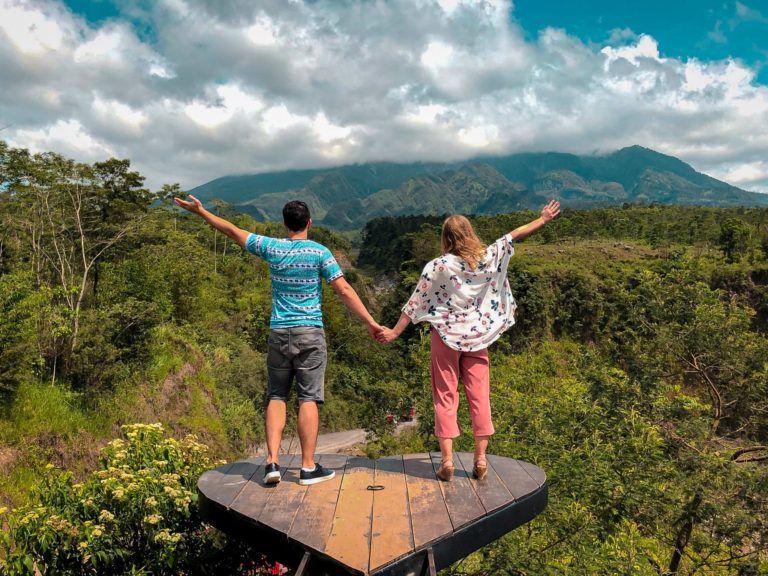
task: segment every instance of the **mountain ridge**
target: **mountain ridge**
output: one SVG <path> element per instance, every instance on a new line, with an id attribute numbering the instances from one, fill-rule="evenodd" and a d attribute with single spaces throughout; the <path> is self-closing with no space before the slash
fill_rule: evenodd
<path id="1" fill-rule="evenodd" d="M 557 198 L 567 207 L 588 207 L 627 203 L 689 204 L 707 206 L 768 206 L 768 195 L 746 191 L 699 172 L 678 158 L 635 145 L 601 156 L 580 156 L 563 152 L 521 153 L 507 156 L 481 157 L 460 162 L 442 163 L 364 163 L 331 168 L 221 177 L 189 191 L 206 203 L 218 198 L 261 220 L 280 220 L 283 203 L 298 198 L 308 203 L 316 223 L 339 229 L 359 228 L 373 217 L 421 214 L 470 213 L 487 214 L 537 208 L 551 198 Z"/>

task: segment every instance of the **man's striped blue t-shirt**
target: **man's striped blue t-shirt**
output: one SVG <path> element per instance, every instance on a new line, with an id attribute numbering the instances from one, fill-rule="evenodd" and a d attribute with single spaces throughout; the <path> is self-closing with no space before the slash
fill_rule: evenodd
<path id="1" fill-rule="evenodd" d="M 264 259 L 269 264 L 272 288 L 272 307 L 270 328 L 280 328 L 302 326 L 323 326 L 321 304 L 321 277 L 330 282 L 344 275 L 329 248 L 310 240 L 277 239 L 250 233 L 245 244 L 247 251 Z"/>

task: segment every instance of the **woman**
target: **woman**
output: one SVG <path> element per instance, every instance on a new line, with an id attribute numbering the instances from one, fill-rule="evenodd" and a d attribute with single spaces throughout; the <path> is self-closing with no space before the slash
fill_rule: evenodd
<path id="1" fill-rule="evenodd" d="M 435 414 L 435 434 L 439 440 L 442 462 L 437 474 L 441 480 L 450 481 L 454 474 L 453 439 L 459 435 L 457 420 L 458 398 L 458 378 L 462 380 L 469 405 L 475 444 L 473 476 L 482 480 L 487 474 L 486 450 L 489 438 L 494 432 L 490 407 L 488 347 L 508 328 L 514 324 L 515 302 L 510 290 L 507 275 L 509 261 L 514 252 L 513 244 L 541 228 L 560 213 L 560 203 L 552 200 L 541 211 L 539 218 L 510 232 L 487 247 L 478 238 L 467 218 L 457 215 L 447 218 L 442 226 L 441 241 L 443 255 L 431 261 L 425 266 L 418 284 L 393 329 L 384 328 L 376 335 L 380 343 L 388 343 L 397 338 L 410 323 L 431 322 L 432 391 Z"/>

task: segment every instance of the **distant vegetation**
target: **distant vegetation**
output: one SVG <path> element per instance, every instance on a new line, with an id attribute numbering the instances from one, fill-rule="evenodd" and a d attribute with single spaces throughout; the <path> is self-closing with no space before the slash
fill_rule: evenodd
<path id="1" fill-rule="evenodd" d="M 747 192 L 698 172 L 680 160 L 639 146 L 632 146 L 604 156 L 579 156 L 561 153 L 531 153 L 473 159 L 465 162 L 400 164 L 373 163 L 326 169 L 223 177 L 198 187 L 191 192 L 209 203 L 217 199 L 233 205 L 260 220 L 279 220 L 281 207 L 288 200 L 299 197 L 309 203 L 317 222 L 340 230 L 360 228 L 374 217 L 453 213 L 494 214 L 523 210 L 534 210 L 552 198 L 559 199 L 564 206 L 580 208 L 622 204 L 678 204 L 717 207 L 768 206 L 768 195 Z"/>
<path id="2" fill-rule="evenodd" d="M 224 553 L 231 573 L 255 573 L 253 551 L 207 529 L 195 514 L 190 482 L 211 460 L 242 458 L 264 439 L 261 415 L 270 296 L 267 267 L 203 224 L 172 209 L 167 197 L 181 192 L 173 185 L 151 194 L 126 160 L 81 165 L 54 154 L 34 155 L 0 143 L 0 493 L 5 507 L 4 568 L 14 574 L 48 573 L 143 574 L 203 573 Z M 517 324 L 492 347 L 492 402 L 497 433 L 491 443 L 491 452 L 534 462 L 548 473 L 551 503 L 543 515 L 446 571 L 450 574 L 728 574 L 768 574 L 768 210 L 626 205 L 589 210 L 567 209 L 560 219 L 517 247 L 508 275 L 519 306 Z M 322 427 L 329 431 L 365 426 L 375 434 L 365 450 L 371 456 L 433 450 L 428 341 L 424 327 L 412 327 L 390 347 L 377 346 L 330 292 L 323 297 L 330 356 Z M 357 267 L 346 274 L 384 322 L 394 322 L 424 263 L 438 254 L 440 215 L 373 219 L 363 228 Z M 472 217 L 481 236 L 489 242 L 532 216 L 529 212 Z M 386 416 L 415 404 L 421 415 L 420 429 L 395 439 Z M 221 203 L 215 208 L 245 228 L 279 236 L 281 225 L 259 223 Z M 312 233 L 344 259 L 355 254 L 349 241 L 320 226 Z M 132 488 L 131 513 L 112 526 L 132 479 L 112 469 L 148 478 Z M 467 411 L 462 407 L 460 451 L 471 447 Z M 165 428 L 120 428 L 134 422 L 161 422 Z M 77 534 L 54 533 L 51 525 L 77 527 Z M 125 525 L 136 533 L 135 542 L 120 540 Z M 169 459 L 151 451 L 179 445 Z"/>

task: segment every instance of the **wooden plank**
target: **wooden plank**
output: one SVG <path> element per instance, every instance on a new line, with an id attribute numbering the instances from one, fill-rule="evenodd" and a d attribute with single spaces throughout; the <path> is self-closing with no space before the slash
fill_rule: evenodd
<path id="1" fill-rule="evenodd" d="M 341 562 L 361 574 L 366 574 L 368 570 L 370 548 L 371 518 L 374 492 L 366 488 L 374 482 L 374 463 L 370 459 L 360 458 L 350 458 L 347 463 L 341 485 L 330 537 L 327 543 L 325 553 Z"/>
<path id="2" fill-rule="evenodd" d="M 220 477 L 218 482 L 208 488 L 206 494 L 209 499 L 216 502 L 225 507 L 230 507 L 231 503 L 248 483 L 251 477 L 259 470 L 264 458 L 257 458 L 259 459 L 245 460 L 236 462 Z"/>
<path id="3" fill-rule="evenodd" d="M 226 473 L 233 465 L 232 463 L 228 463 L 211 470 L 207 471 L 201 475 L 202 476 L 198 479 L 197 488 L 207 497 L 208 493 L 214 486 L 221 482 Z"/>
<path id="4" fill-rule="evenodd" d="M 535 465 L 531 463 L 524 461 L 519 461 L 521 465 L 526 471 L 540 487 L 546 480 L 546 474 L 542 469 Z"/>
<path id="5" fill-rule="evenodd" d="M 319 460 L 321 465 L 336 472 L 336 476 L 331 480 L 310 486 L 298 511 L 296 517 L 289 533 L 289 537 L 319 552 L 324 552 L 331 530 L 347 458 L 342 455 L 320 455 Z"/>
<path id="6" fill-rule="evenodd" d="M 478 496 L 486 514 L 514 501 L 514 498 L 505 485 L 500 479 L 494 469 L 489 466 L 486 478 L 480 481 L 472 477 L 472 472 L 474 464 L 474 454 L 463 452 L 461 453 L 456 453 L 454 459 L 457 465 L 461 465 L 465 471 L 473 488 Z"/>
<path id="7" fill-rule="evenodd" d="M 402 456 L 376 460 L 374 484 L 383 488 L 374 492 L 369 571 L 373 570 L 407 554 L 414 550 L 413 537 L 408 499 L 408 494 Z"/>
<path id="8" fill-rule="evenodd" d="M 452 534 L 453 529 L 438 481 L 435 475 L 431 460 L 428 454 L 410 454 L 403 457 L 404 468 L 407 484 L 415 550 L 420 548 L 439 538 Z"/>
<path id="9" fill-rule="evenodd" d="M 469 480 L 468 475 L 459 462 L 455 462 L 455 471 L 452 481 L 439 483 L 454 531 L 471 522 L 485 515 L 485 511 Z M 441 453 L 431 453 L 432 462 L 435 472 L 441 467 Z"/>
<path id="10" fill-rule="evenodd" d="M 487 458 L 489 466 L 493 468 L 512 495 L 517 500 L 529 494 L 539 488 L 539 484 L 526 472 L 519 461 L 512 459 L 489 454 Z"/>
<path id="11" fill-rule="evenodd" d="M 250 482 L 246 485 L 238 496 L 233 501 L 230 508 L 253 521 L 258 521 L 264 508 L 270 497 L 278 486 L 283 483 L 273 484 L 265 484 L 263 476 L 263 468 L 260 468 L 252 477 Z M 291 464 L 292 456 L 283 459 L 285 463 Z"/>
<path id="12" fill-rule="evenodd" d="M 259 523 L 286 534 L 288 533 L 308 488 L 299 484 L 299 476 L 302 460 L 300 455 L 295 455 L 285 468 L 281 468 L 282 480 L 271 490 L 271 494 L 258 519 Z"/>

